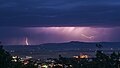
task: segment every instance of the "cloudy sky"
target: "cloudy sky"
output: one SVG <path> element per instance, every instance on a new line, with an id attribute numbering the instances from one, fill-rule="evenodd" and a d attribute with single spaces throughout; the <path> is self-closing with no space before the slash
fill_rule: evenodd
<path id="1" fill-rule="evenodd" d="M 120 31 L 120 0 L 0 0 L 0 40 L 5 44 L 26 44 L 24 43 L 26 36 L 31 44 L 37 44 L 51 42 L 61 42 L 75 40 L 75 41 L 92 42 L 106 41 L 109 42 L 119 42 L 120 40 L 120 35 L 119 37 Z"/>

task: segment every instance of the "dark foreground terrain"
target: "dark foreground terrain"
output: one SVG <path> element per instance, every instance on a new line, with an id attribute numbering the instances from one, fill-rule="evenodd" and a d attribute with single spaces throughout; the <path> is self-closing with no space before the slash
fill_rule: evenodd
<path id="1" fill-rule="evenodd" d="M 73 42 L 61 43 L 50 43 L 38 45 L 28 45 L 30 46 L 22 45 L 18 45 L 0 46 L 0 68 L 120 68 L 120 52 L 119 54 L 120 48 L 120 44 L 119 42 L 113 43 L 114 42 L 90 43 L 79 42 L 71 41 Z"/>

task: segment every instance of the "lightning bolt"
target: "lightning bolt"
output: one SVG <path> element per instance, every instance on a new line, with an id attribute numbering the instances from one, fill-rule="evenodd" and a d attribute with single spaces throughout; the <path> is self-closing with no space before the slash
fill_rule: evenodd
<path id="1" fill-rule="evenodd" d="M 26 45 L 29 45 L 27 36 L 25 41 Z"/>
<path id="2" fill-rule="evenodd" d="M 94 38 L 94 36 L 88 36 L 84 34 L 80 34 L 84 37 L 90 39 Z"/>

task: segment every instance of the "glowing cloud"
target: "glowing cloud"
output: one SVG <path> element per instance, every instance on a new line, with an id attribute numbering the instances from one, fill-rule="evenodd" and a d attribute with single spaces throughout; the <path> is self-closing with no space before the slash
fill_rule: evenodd
<path id="1" fill-rule="evenodd" d="M 50 42 L 54 42 L 52 43 L 57 42 L 61 42 L 70 41 L 74 41 L 89 42 L 96 42 L 105 41 L 109 41 L 109 39 L 111 32 L 111 28 L 100 28 L 84 27 L 28 27 L 30 28 L 26 28 L 24 29 L 26 33 L 27 30 L 28 34 L 29 32 L 32 38 L 31 43 L 34 43 L 35 39 L 39 44 L 39 41 L 43 41 L 45 43 Z M 35 37 L 36 36 L 38 37 Z"/>
<path id="2" fill-rule="evenodd" d="M 7 45 L 16 45 L 14 44 L 21 45 L 34 45 L 38 44 L 38 45 L 42 43 L 58 43 L 72 41 L 90 42 L 118 42 L 120 41 L 119 35 L 120 33 L 120 27 L 113 27 L 115 28 L 111 27 L 107 28 L 108 27 L 22 27 L 18 28 L 14 27 L 13 28 L 9 27 L 10 28 L 3 27 L 5 28 L 1 27 L 0 28 L 0 40 Z M 27 38 L 26 36 L 27 34 Z M 28 38 L 29 36 L 29 40 Z"/>
<path id="3" fill-rule="evenodd" d="M 88 36 L 84 34 L 80 34 L 84 37 L 90 39 L 94 38 L 94 36 Z"/>

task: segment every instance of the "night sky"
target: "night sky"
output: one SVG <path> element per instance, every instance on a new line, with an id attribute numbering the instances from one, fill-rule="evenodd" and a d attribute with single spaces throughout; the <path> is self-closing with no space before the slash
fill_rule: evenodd
<path id="1" fill-rule="evenodd" d="M 120 0 L 0 0 L 0 39 L 3 43 L 4 44 L 8 45 L 9 44 L 14 44 L 16 45 L 25 44 L 26 37 L 28 39 L 29 43 L 30 44 L 34 44 L 63 42 L 73 41 L 90 42 L 120 42 Z"/>

